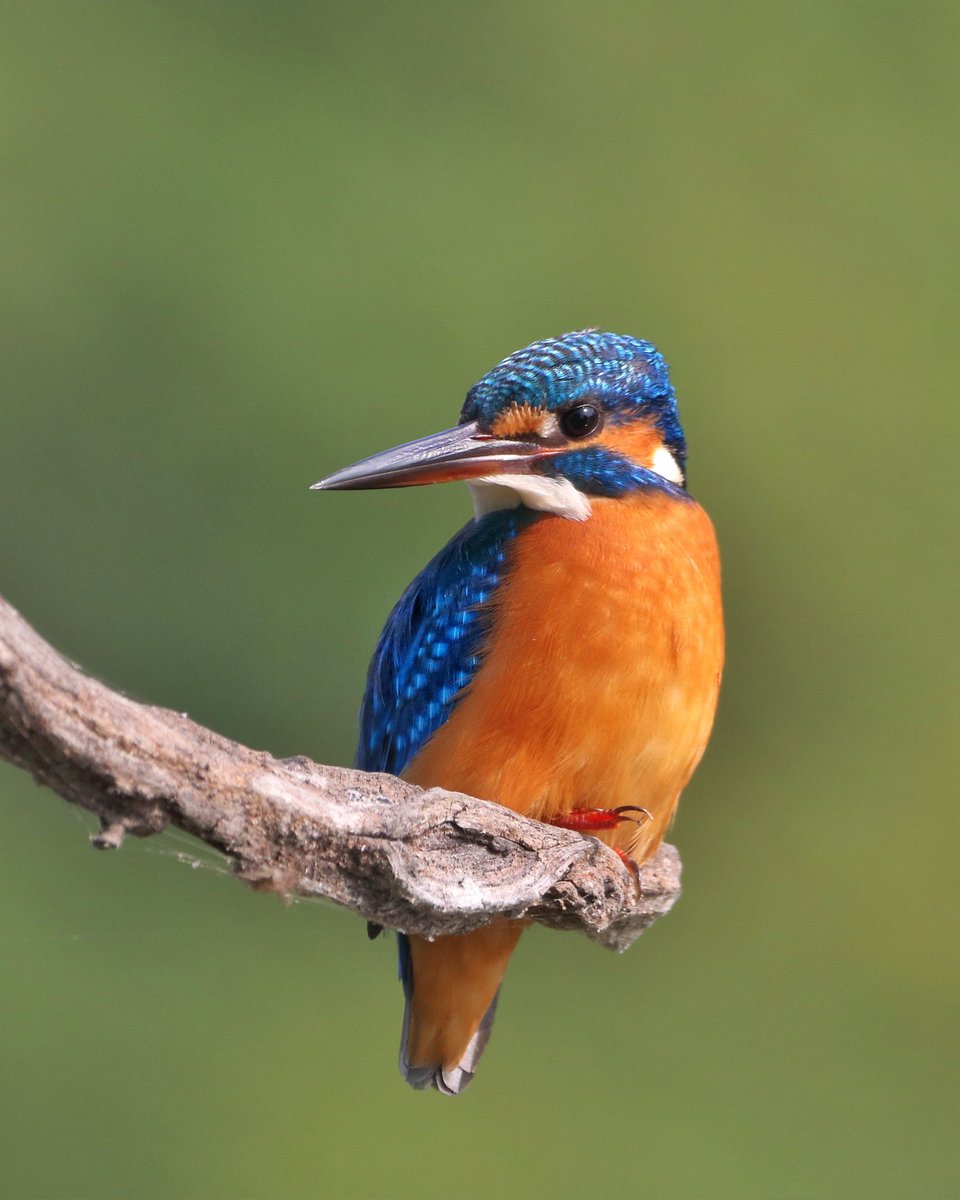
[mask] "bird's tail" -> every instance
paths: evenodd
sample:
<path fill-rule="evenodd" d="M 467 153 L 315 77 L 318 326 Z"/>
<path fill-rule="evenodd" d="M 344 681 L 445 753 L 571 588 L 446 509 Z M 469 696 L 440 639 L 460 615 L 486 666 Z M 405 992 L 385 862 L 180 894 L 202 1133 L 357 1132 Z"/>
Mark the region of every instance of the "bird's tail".
<path fill-rule="evenodd" d="M 492 1029 L 501 980 L 523 927 L 520 923 L 505 923 L 462 935 L 441 937 L 431 942 L 415 936 L 398 935 L 400 974 L 406 999 L 400 1050 L 400 1069 L 408 1083 L 417 1089 L 432 1086 L 444 1094 L 457 1095 L 472 1079 Z"/>

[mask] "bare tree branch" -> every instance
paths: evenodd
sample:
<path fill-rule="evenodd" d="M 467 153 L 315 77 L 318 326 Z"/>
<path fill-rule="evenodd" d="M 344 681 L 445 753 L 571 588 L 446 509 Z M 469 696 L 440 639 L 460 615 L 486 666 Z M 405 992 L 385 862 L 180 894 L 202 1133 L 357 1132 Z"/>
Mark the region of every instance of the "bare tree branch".
<path fill-rule="evenodd" d="M 286 895 L 323 896 L 384 925 L 428 936 L 469 931 L 498 918 L 526 918 L 556 928 L 577 929 L 610 948 L 623 950 L 679 896 L 680 861 L 675 848 L 666 845 L 642 868 L 640 889 L 617 857 L 597 840 L 532 821 L 497 805 L 438 789 L 420 790 L 392 776 L 318 765 L 305 758 L 280 760 L 230 741 L 172 711 L 136 703 L 90 678 L 46 643 L 9 604 L 0 599 L 0 755 L 31 773 L 37 781 L 100 817 L 101 832 L 92 839 L 97 847 L 118 847 L 127 833 L 145 837 L 175 825 L 229 856 L 240 879 L 258 888 Z"/>

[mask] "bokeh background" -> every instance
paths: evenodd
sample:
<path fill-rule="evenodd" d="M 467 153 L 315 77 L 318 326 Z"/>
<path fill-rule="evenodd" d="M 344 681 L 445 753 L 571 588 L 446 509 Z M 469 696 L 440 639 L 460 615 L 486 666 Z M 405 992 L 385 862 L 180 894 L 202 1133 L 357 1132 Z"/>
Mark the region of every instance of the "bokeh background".
<path fill-rule="evenodd" d="M 367 944 L 358 918 L 321 904 L 284 905 L 236 885 L 216 857 L 177 835 L 97 855 L 86 846 L 91 821 L 0 763 L 0 1193 L 5 1197 L 560 1197 L 609 1194 L 685 1198 L 943 1197 L 957 1195 L 957 569 L 958 6 L 920 3 L 335 3 L 29 0 L 0 10 L 0 504 L 0 589 L 63 651 L 112 684 L 270 752 L 348 763 L 367 657 L 399 589 L 470 512 L 463 487 L 346 496 L 310 494 L 313 479 L 366 453 L 452 423 L 468 385 L 504 355 L 533 339 L 592 324 L 653 339 L 670 360 L 691 444 L 691 488 L 716 518 L 725 555 L 730 660 L 715 738 L 673 831 L 687 867 L 683 902 L 622 959 L 572 936 L 533 931 L 512 964 L 494 1037 L 476 1084 L 457 1101 L 409 1092 L 395 1070 L 401 1003 L 389 944 Z"/>

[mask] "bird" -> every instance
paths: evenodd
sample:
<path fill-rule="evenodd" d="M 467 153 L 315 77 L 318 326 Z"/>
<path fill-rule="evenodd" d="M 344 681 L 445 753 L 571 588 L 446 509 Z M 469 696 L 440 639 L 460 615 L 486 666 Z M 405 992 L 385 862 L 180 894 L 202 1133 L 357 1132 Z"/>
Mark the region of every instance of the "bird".
<path fill-rule="evenodd" d="M 686 489 L 687 445 L 666 361 L 649 341 L 588 328 L 536 342 L 507 356 L 469 389 L 456 426 L 363 459 L 311 486 L 324 491 L 401 487 L 464 480 L 472 493 L 474 516 L 417 575 L 391 611 L 373 655 L 361 707 L 357 768 L 395 774 L 416 785 L 448 789 L 499 803 L 529 817 L 599 837 L 636 868 L 654 854 L 673 818 L 679 798 L 705 750 L 715 714 L 724 654 L 719 552 L 711 520 Z M 505 921 L 466 934 L 426 938 L 398 933 L 404 1002 L 400 1070 L 410 1085 L 455 1096 L 469 1084 L 488 1040 L 503 976 L 525 924 Z"/>

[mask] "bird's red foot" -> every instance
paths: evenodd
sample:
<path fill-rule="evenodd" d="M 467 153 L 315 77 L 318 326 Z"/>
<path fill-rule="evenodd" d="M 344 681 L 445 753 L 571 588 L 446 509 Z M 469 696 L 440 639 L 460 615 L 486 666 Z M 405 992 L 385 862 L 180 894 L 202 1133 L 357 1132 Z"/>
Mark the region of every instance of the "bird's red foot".
<path fill-rule="evenodd" d="M 623 821 L 630 821 L 640 825 L 646 820 L 652 820 L 652 815 L 647 809 L 630 805 L 609 809 L 592 808 L 576 809 L 551 817 L 549 823 L 562 828 L 586 833 L 615 828 Z"/>
<path fill-rule="evenodd" d="M 576 809 L 552 817 L 549 823 L 559 827 L 586 833 L 615 828 L 623 821 L 630 821 L 640 826 L 646 821 L 654 819 L 648 809 L 636 806 L 622 806 L 611 809 L 590 808 L 586 809 Z M 639 894 L 641 890 L 640 866 L 626 851 L 613 846 L 614 851 L 625 865 L 633 878 Z"/>

